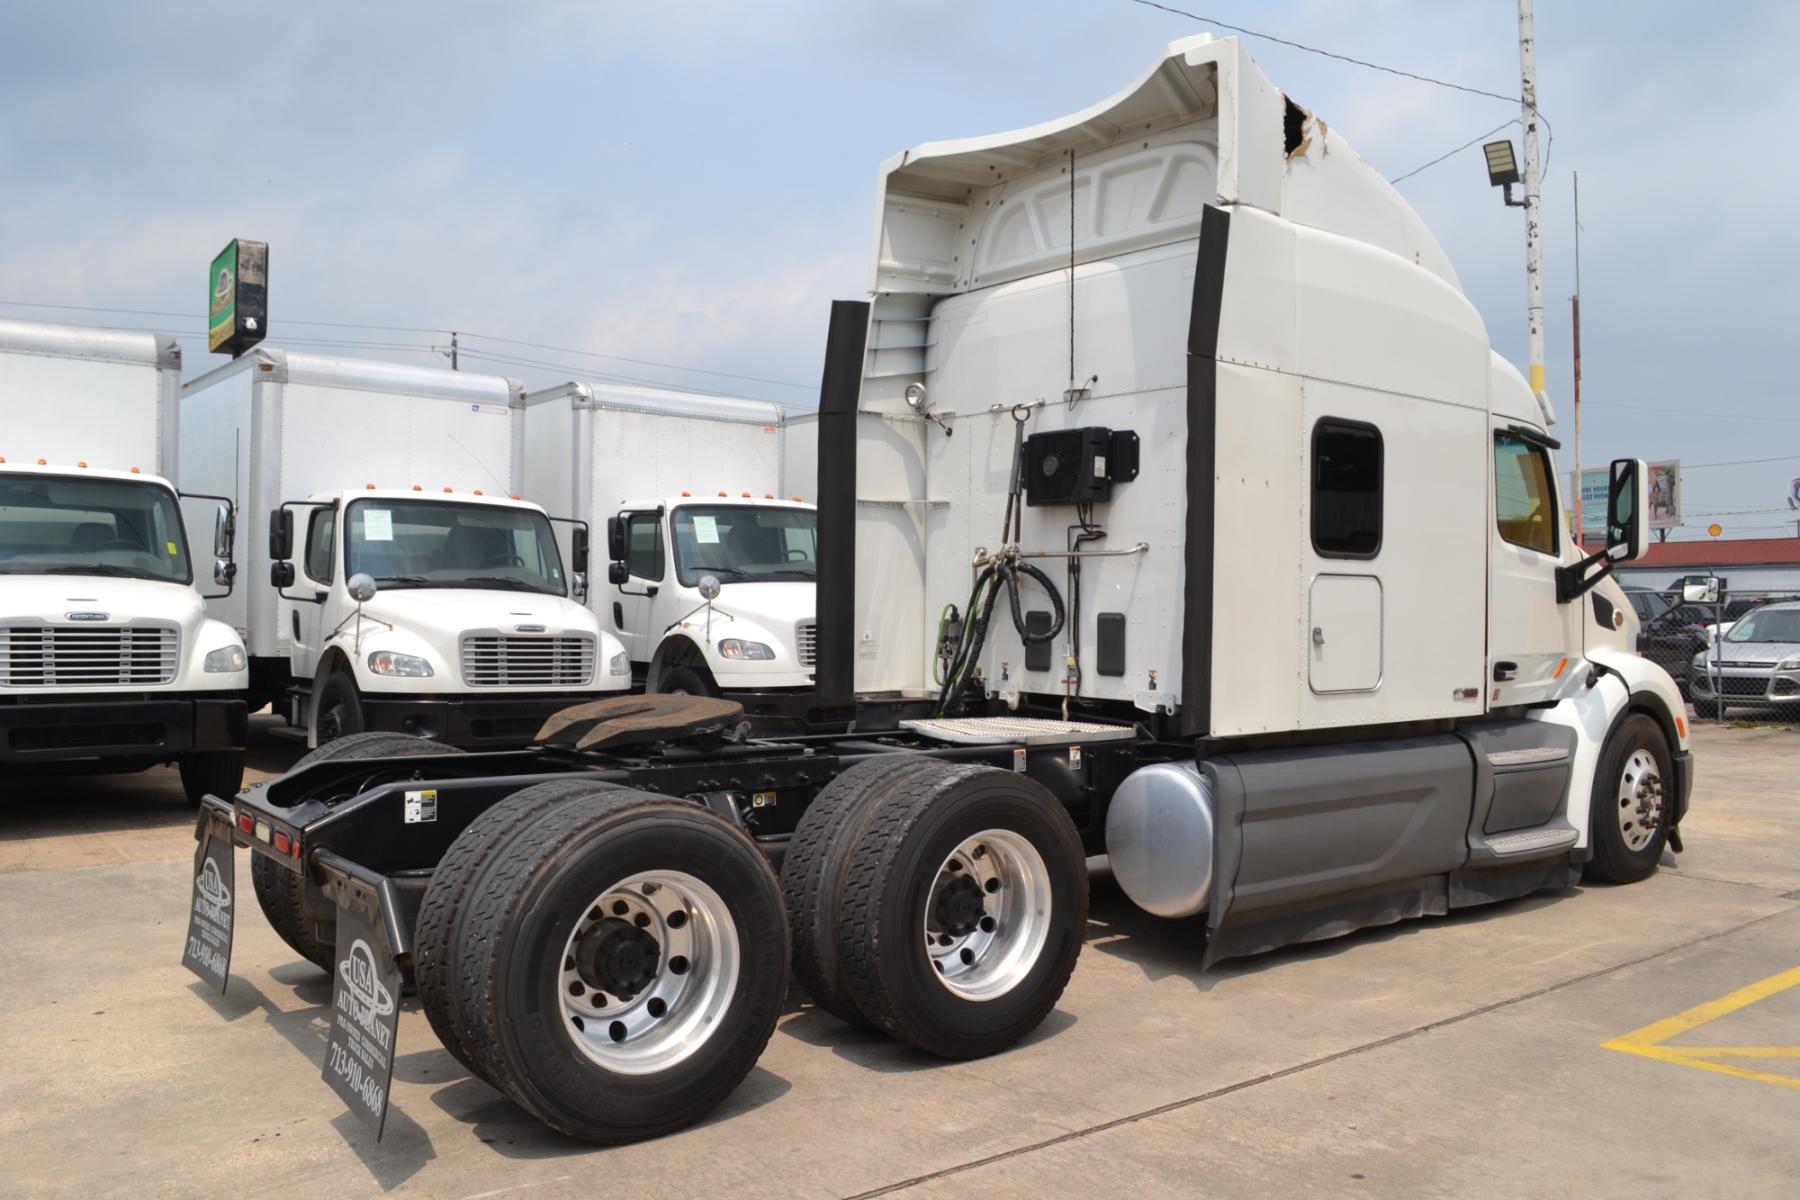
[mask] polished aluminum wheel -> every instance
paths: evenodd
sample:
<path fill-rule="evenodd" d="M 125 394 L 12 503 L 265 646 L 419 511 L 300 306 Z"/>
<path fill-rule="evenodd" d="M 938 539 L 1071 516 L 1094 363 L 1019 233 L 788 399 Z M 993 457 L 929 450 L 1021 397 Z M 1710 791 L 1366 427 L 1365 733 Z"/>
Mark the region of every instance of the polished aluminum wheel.
<path fill-rule="evenodd" d="M 1655 757 L 1646 749 L 1639 748 L 1629 756 L 1622 770 L 1619 784 L 1617 814 L 1625 844 L 1633 852 L 1641 851 L 1650 843 L 1661 823 L 1663 807 L 1663 779 Z"/>
<path fill-rule="evenodd" d="M 1036 848 L 1019 833 L 992 828 L 962 841 L 940 865 L 926 902 L 923 924 L 926 951 L 942 984 L 964 1000 L 985 1001 L 1005 995 L 1027 977 L 1046 944 L 1053 909 L 1050 871 Z"/>
<path fill-rule="evenodd" d="M 716 1030 L 736 988 L 740 967 L 740 942 L 729 909 L 715 890 L 694 876 L 679 871 L 646 871 L 631 876 L 606 890 L 587 909 L 565 945 L 560 966 L 559 989 L 564 1019 L 577 1047 L 601 1067 L 624 1074 L 648 1074 L 668 1069 L 696 1052 Z"/>

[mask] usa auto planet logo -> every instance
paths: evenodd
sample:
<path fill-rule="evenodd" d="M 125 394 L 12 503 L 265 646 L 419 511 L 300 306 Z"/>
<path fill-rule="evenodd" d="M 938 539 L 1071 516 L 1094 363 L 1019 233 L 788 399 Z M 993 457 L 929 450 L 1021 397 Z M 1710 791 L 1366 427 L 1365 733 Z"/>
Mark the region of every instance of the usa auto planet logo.
<path fill-rule="evenodd" d="M 339 968 L 345 987 L 339 1007 L 347 1009 L 357 1022 L 367 1028 L 372 1025 L 374 1018 L 391 1014 L 394 1010 L 394 999 L 391 993 L 381 982 L 373 952 L 365 941 L 359 938 L 353 942 L 346 959 L 340 961 Z"/>
<path fill-rule="evenodd" d="M 232 904 L 231 892 L 221 877 L 216 862 L 208 857 L 196 879 L 196 908 L 204 915 L 216 921 L 224 921 L 224 910 Z"/>

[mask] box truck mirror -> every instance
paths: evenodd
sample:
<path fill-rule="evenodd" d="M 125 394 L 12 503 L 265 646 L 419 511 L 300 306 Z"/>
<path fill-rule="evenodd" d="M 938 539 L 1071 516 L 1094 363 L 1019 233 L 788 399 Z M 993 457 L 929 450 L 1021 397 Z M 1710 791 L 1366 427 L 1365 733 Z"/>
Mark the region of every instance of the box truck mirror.
<path fill-rule="evenodd" d="M 235 537 L 235 519 L 232 507 L 227 503 L 221 503 L 217 508 L 215 520 L 213 550 L 215 559 L 226 560 L 231 559 Z"/>
<path fill-rule="evenodd" d="M 269 556 L 272 561 L 279 563 L 292 557 L 293 533 L 293 516 L 291 510 L 280 508 L 270 513 L 269 534 Z"/>
<path fill-rule="evenodd" d="M 294 565 L 289 561 L 275 561 L 270 564 L 270 581 L 272 586 L 278 590 L 284 589 L 293 585 L 296 577 Z"/>
<path fill-rule="evenodd" d="M 377 592 L 377 586 L 372 576 L 362 571 L 352 575 L 347 582 L 347 589 L 349 596 L 359 604 L 365 603 L 373 598 Z"/>
<path fill-rule="evenodd" d="M 607 518 L 607 539 L 609 559 L 615 562 L 622 562 L 627 556 L 626 522 L 622 516 L 616 515 Z"/>
<path fill-rule="evenodd" d="M 611 585 L 621 586 L 629 580 L 629 574 L 626 564 L 621 561 L 614 561 L 609 563 L 608 572 L 608 580 Z"/>
<path fill-rule="evenodd" d="M 213 578 L 216 585 L 229 589 L 233 586 L 238 566 L 232 562 L 221 559 L 215 563 Z"/>
<path fill-rule="evenodd" d="M 589 534 L 586 525 L 578 525 L 573 528 L 571 541 L 572 559 L 572 569 L 574 573 L 585 576 L 589 567 Z"/>

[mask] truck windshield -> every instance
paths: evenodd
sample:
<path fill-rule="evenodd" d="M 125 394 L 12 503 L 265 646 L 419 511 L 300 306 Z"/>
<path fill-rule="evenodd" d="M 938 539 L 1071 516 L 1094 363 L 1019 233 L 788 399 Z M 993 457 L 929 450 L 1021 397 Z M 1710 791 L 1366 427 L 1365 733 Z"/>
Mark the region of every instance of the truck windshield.
<path fill-rule="evenodd" d="M 85 575 L 138 578 L 183 584 L 193 581 L 176 495 L 166 487 L 146 482 L 0 473 L 0 575 Z"/>
<path fill-rule="evenodd" d="M 366 572 L 383 588 L 464 588 L 527 591 L 564 596 L 567 591 L 559 552 L 547 517 L 535 511 L 446 501 L 371 499 L 351 502 L 346 519 L 346 576 Z"/>
<path fill-rule="evenodd" d="M 810 509 L 720 505 L 716 506 L 684 506 L 675 510 L 671 523 L 678 579 L 683 586 L 696 586 L 703 575 L 714 574 L 722 583 L 772 581 L 814 581 L 816 577 L 816 513 Z"/>
<path fill-rule="evenodd" d="M 1725 636 L 1727 641 L 1738 643 L 1748 642 L 1763 643 L 1800 643 L 1800 609 L 1766 609 L 1748 614 L 1737 621 Z"/>

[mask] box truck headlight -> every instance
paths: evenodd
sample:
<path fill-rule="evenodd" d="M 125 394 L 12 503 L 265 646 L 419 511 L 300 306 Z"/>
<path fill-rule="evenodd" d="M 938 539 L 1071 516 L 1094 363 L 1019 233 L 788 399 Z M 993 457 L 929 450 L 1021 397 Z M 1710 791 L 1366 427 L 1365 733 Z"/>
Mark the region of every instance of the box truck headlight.
<path fill-rule="evenodd" d="M 244 652 L 239 646 L 227 646 L 208 652 L 203 661 L 203 670 L 208 673 L 234 673 L 244 670 L 246 661 Z"/>
<path fill-rule="evenodd" d="M 415 656 L 384 651 L 377 651 L 368 656 L 368 668 L 377 675 L 404 677 L 428 677 L 433 675 L 432 666 L 425 659 Z"/>
<path fill-rule="evenodd" d="M 630 662 L 628 654 L 623 651 L 609 658 L 608 669 L 609 674 L 616 676 L 630 674 Z"/>
<path fill-rule="evenodd" d="M 739 639 L 724 639 L 719 642 L 718 649 L 721 657 L 727 659 L 754 660 L 771 660 L 776 656 L 771 647 L 763 643 Z"/>

